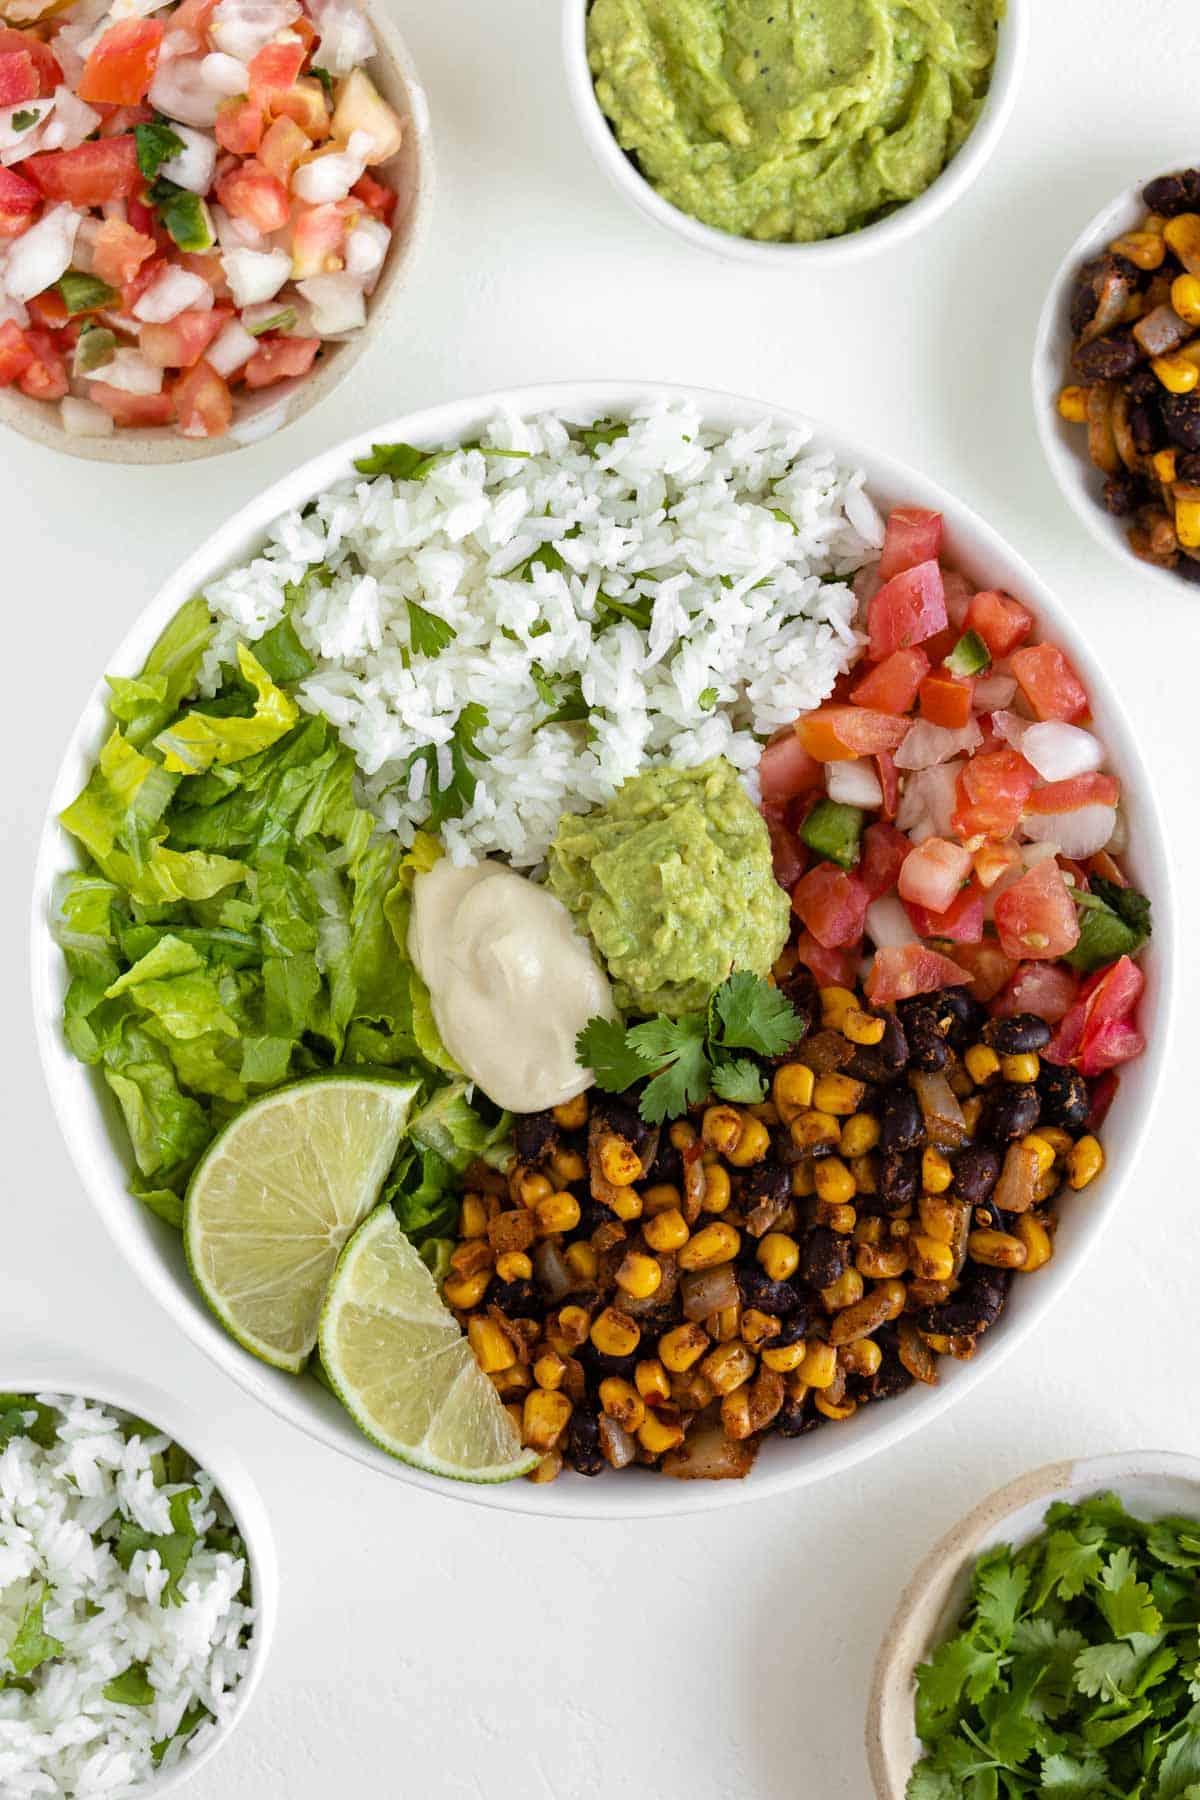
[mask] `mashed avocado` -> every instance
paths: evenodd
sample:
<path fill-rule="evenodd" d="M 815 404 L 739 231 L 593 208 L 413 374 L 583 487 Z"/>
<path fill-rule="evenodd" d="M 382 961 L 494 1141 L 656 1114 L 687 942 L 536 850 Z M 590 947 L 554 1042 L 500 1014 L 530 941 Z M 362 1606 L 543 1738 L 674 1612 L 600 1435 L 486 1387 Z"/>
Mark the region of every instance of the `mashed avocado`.
<path fill-rule="evenodd" d="M 636 158 L 644 175 L 667 200 L 709 226 L 737 235 L 766 240 L 814 241 L 854 231 L 921 193 L 932 183 L 970 133 L 989 85 L 1002 0 L 727 0 L 593 0 L 588 19 L 588 47 L 597 96 L 623 148 Z"/>
<path fill-rule="evenodd" d="M 790 908 L 787 897 L 774 880 L 768 832 L 733 767 L 722 758 L 691 769 L 656 767 L 627 781 L 608 804 L 586 815 L 563 817 L 549 855 L 549 885 L 589 933 L 613 980 L 615 1003 L 624 1011 L 675 1016 L 704 1006 L 711 991 L 736 968 L 766 975 L 787 939 Z"/>

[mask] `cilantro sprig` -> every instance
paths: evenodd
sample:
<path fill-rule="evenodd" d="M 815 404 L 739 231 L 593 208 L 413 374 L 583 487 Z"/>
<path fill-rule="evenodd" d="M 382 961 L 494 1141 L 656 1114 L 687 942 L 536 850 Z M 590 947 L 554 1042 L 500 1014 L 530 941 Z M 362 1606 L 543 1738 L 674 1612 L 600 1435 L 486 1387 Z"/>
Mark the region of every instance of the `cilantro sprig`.
<path fill-rule="evenodd" d="M 628 1027 L 615 1020 L 595 1016 L 577 1036 L 576 1051 L 581 1064 L 592 1069 L 599 1087 L 608 1092 L 623 1092 L 641 1081 L 648 1081 L 639 1099 L 639 1112 L 647 1123 L 660 1123 L 713 1095 L 737 1103 L 752 1104 L 762 1100 L 767 1087 L 753 1056 L 769 1057 L 781 1054 L 801 1039 L 805 1026 L 787 999 L 765 980 L 740 970 L 715 989 L 705 1009 L 673 1018 L 659 1016 Z"/>
<path fill-rule="evenodd" d="M 1147 1523 L 1128 1514 L 1115 1494 L 1099 1494 L 1077 1506 L 1056 1503 L 1046 1514 L 1046 1530 L 1016 1553 L 1006 1544 L 988 1551 L 976 1565 L 968 1604 L 956 1630 L 917 1671 L 916 1728 L 927 1752 L 909 1777 L 906 1800 L 1019 1800 L 1040 1795 L 1055 1800 L 1200 1800 L 1200 1521 L 1174 1517 Z"/>

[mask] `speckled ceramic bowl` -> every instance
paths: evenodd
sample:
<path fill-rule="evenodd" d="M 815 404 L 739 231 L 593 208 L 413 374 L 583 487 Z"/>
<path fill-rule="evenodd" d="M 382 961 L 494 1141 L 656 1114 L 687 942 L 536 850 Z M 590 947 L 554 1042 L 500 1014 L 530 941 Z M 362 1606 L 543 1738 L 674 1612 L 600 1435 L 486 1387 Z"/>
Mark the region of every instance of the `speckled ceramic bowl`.
<path fill-rule="evenodd" d="M 375 291 L 368 300 L 366 326 L 341 340 L 328 340 L 311 374 L 250 394 L 235 396 L 234 426 L 227 435 L 213 439 L 186 439 L 172 427 L 119 428 L 106 437 L 73 437 L 62 428 L 58 406 L 24 396 L 16 387 L 0 388 L 0 422 L 43 446 L 89 460 L 134 464 L 173 464 L 229 453 L 272 434 L 307 413 L 346 377 L 374 338 L 386 328 L 394 301 L 410 277 L 427 232 L 434 192 L 434 174 L 427 99 L 409 52 L 381 5 L 369 10 L 378 51 L 366 67 L 381 94 L 404 121 L 405 135 L 401 150 L 375 172 L 399 193 L 393 240 Z"/>
<path fill-rule="evenodd" d="M 968 1596 L 971 1571 L 982 1552 L 1000 1543 L 1023 1544 L 1041 1530 L 1046 1509 L 1054 1500 L 1076 1503 L 1100 1491 L 1115 1490 L 1130 1512 L 1145 1519 L 1178 1513 L 1200 1516 L 1200 1458 L 1172 1452 L 1142 1451 L 1051 1463 L 1016 1479 L 986 1498 L 931 1550 L 903 1592 L 875 1664 L 867 1720 L 867 1753 L 876 1800 L 904 1800 L 907 1779 L 922 1750 L 914 1730 L 914 1671 L 954 1627 Z"/>

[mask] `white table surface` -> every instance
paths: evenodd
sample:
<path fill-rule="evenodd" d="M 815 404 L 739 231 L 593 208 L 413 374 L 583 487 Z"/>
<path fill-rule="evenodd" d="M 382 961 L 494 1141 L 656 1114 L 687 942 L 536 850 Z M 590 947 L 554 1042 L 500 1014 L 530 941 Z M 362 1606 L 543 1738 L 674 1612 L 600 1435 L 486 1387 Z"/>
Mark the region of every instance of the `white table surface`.
<path fill-rule="evenodd" d="M 1194 1451 L 1196 1177 L 1194 1073 L 1180 1055 L 1166 1079 L 1154 1141 L 1107 1237 L 1040 1336 L 924 1435 L 835 1483 L 690 1521 L 576 1525 L 506 1516 L 417 1494 L 337 1457 L 263 1412 L 185 1340 L 127 1270 L 82 1196 L 58 1135 L 32 1048 L 24 941 L 33 848 L 60 747 L 108 653 L 168 570 L 249 495 L 319 449 L 366 425 L 457 394 L 555 378 L 656 377 L 740 391 L 823 416 L 927 470 L 988 515 L 1076 607 L 1138 724 L 1176 839 L 1181 897 L 1197 885 L 1193 662 L 1200 644 L 1197 589 L 1164 595 L 1092 544 L 1051 485 L 1034 437 L 1027 387 L 1031 337 L 1045 282 L 1085 219 L 1126 182 L 1200 157 L 1200 11 L 1187 0 L 1036 0 L 1031 61 L 1012 121 L 992 163 L 952 213 L 896 253 L 811 279 L 727 265 L 679 245 L 631 212 L 589 160 L 562 91 L 555 0 L 392 0 L 429 92 L 441 172 L 430 247 L 390 330 L 333 398 L 273 442 L 179 470 L 109 470 L 4 440 L 1 595 L 11 647 L 0 734 L 6 820 L 0 969 L 6 1169 L 0 1259 L 0 1358 L 43 1346 L 134 1368 L 216 1416 L 257 1474 L 275 1524 L 284 1572 L 281 1629 L 257 1704 L 233 1743 L 187 1790 L 197 1800 L 380 1800 L 420 1795 L 436 1800 L 866 1800 L 862 1718 L 870 1661 L 900 1586 L 932 1539 L 997 1483 L 1052 1457 L 1152 1445 Z M 1181 1023 L 1200 989 L 1185 943 Z"/>

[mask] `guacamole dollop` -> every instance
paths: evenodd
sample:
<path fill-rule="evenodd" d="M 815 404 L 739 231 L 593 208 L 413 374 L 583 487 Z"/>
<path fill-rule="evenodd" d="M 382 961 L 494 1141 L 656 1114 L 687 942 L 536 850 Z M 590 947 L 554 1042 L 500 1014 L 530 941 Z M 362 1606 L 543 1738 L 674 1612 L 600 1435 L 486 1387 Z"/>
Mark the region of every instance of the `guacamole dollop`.
<path fill-rule="evenodd" d="M 589 934 L 613 981 L 615 1003 L 624 1012 L 675 1016 L 702 1007 L 715 987 L 735 969 L 766 976 L 787 939 L 790 909 L 787 896 L 774 880 L 768 831 L 729 761 L 718 758 L 694 768 L 656 767 L 626 781 L 609 803 L 583 816 L 564 816 L 549 853 L 548 884 Z"/>
<path fill-rule="evenodd" d="M 920 194 L 932 183 L 971 132 L 989 84 L 1004 0 L 734 0 L 594 0 L 588 16 L 588 48 L 597 97 L 621 144 L 664 198 L 712 228 L 762 240 L 814 241 L 854 231 Z"/>

